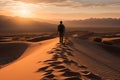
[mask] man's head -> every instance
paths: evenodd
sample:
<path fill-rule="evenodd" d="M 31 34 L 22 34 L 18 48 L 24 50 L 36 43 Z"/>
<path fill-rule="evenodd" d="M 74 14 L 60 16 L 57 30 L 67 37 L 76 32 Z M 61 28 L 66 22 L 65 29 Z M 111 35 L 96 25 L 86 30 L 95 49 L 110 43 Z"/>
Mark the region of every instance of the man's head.
<path fill-rule="evenodd" d="M 60 25 L 61 24 L 64 22 L 60 21 Z"/>

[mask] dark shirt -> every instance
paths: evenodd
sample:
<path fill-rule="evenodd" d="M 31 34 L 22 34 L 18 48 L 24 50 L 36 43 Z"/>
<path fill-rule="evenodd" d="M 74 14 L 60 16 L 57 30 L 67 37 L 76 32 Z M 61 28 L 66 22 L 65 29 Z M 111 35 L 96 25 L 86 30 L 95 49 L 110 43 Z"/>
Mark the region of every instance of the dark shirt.
<path fill-rule="evenodd" d="M 59 24 L 58 27 L 58 32 L 63 33 L 65 32 L 65 26 L 63 24 Z"/>

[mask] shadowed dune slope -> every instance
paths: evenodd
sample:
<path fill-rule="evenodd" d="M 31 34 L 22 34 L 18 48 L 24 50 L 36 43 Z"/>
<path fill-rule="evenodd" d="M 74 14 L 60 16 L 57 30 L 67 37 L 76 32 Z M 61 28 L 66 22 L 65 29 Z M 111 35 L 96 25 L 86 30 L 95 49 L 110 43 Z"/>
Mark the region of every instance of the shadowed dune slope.
<path fill-rule="evenodd" d="M 6 64 L 15 60 L 21 56 L 26 49 L 27 49 L 28 45 L 27 43 L 22 43 L 18 42 L 20 43 L 14 42 L 10 42 L 12 43 L 0 43 L 0 65 Z"/>
<path fill-rule="evenodd" d="M 112 54 L 112 55 L 119 56 L 120 58 L 120 47 L 113 46 L 111 45 L 99 44 L 100 48 L 101 47 L 106 51 Z"/>

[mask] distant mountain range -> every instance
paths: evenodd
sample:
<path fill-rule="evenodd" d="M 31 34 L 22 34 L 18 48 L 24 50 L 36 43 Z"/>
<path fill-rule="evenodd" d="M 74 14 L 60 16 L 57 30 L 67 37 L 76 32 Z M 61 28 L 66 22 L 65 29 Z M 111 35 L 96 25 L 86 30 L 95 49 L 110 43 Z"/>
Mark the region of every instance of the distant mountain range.
<path fill-rule="evenodd" d="M 5 31 L 42 31 L 40 32 L 44 31 L 42 32 L 47 31 L 54 31 L 56 29 L 56 25 L 51 23 L 36 21 L 35 20 L 28 18 L 14 17 L 0 15 L 0 30 Z"/>
<path fill-rule="evenodd" d="M 25 18 L 17 17 L 6 16 L 0 15 L 0 31 L 42 31 L 40 32 L 44 31 L 42 32 L 47 31 L 56 31 L 57 29 L 56 30 L 58 23 L 52 24 L 54 23 L 48 23 L 44 21 L 41 20 L 41 21 L 29 18 Z M 78 27 L 83 28 L 88 28 L 86 27 L 91 28 L 89 27 L 93 28 L 91 27 L 100 28 L 108 27 L 112 28 L 110 27 L 114 28 L 118 28 L 119 27 L 120 29 L 120 17 L 119 19 L 113 18 L 100 18 L 102 19 L 96 18 L 90 18 L 92 19 L 78 20 L 64 21 L 65 26 L 68 28 L 72 27 L 73 29 L 73 27 L 76 28 Z"/>
<path fill-rule="evenodd" d="M 93 27 L 97 28 L 97 27 L 101 28 L 102 26 L 102 28 L 106 27 L 110 28 L 108 27 L 113 27 L 113 28 L 117 27 L 115 28 L 119 27 L 120 29 L 120 18 L 116 19 L 118 18 L 89 18 L 91 19 L 79 20 L 65 21 L 65 24 L 70 27 L 84 27 L 82 28 L 86 27 L 84 28 L 89 27 Z"/>

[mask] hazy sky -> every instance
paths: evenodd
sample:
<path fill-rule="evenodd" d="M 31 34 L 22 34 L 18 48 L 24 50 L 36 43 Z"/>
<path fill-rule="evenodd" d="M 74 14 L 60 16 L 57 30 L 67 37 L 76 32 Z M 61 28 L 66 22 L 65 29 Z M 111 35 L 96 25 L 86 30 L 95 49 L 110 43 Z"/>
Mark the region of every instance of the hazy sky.
<path fill-rule="evenodd" d="M 3 15 L 7 15 L 18 16 L 25 17 L 36 18 L 52 20 L 65 20 L 78 19 L 95 18 L 109 18 L 107 17 L 114 18 L 120 18 L 120 0 L 0 0 L 0 14 Z"/>

